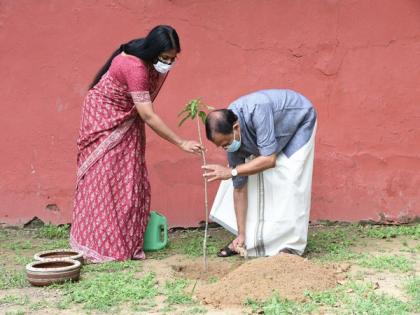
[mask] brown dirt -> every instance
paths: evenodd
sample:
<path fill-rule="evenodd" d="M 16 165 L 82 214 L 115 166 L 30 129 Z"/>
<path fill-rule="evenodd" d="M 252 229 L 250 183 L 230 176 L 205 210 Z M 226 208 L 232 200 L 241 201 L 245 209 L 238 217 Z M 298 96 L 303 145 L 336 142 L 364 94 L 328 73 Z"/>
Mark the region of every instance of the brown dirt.
<path fill-rule="evenodd" d="M 175 271 L 175 275 L 180 277 L 197 280 L 202 280 L 206 281 L 213 278 L 219 279 L 225 276 L 230 272 L 239 266 L 242 262 L 236 261 L 235 262 L 231 261 L 224 260 L 220 259 L 209 259 L 207 271 L 205 271 L 204 264 L 202 259 L 196 260 L 188 260 L 178 261 L 177 263 L 171 264 L 171 268 Z"/>
<path fill-rule="evenodd" d="M 335 286 L 338 280 L 337 273 L 334 269 L 318 265 L 299 256 L 284 254 L 271 257 L 254 259 L 247 262 L 228 274 L 217 283 L 204 285 L 197 288 L 196 296 L 206 304 L 211 304 L 215 306 L 236 305 L 241 305 L 249 298 L 261 301 L 270 298 L 275 291 L 282 297 L 290 300 L 301 301 L 305 300 L 304 291 L 322 291 Z"/>

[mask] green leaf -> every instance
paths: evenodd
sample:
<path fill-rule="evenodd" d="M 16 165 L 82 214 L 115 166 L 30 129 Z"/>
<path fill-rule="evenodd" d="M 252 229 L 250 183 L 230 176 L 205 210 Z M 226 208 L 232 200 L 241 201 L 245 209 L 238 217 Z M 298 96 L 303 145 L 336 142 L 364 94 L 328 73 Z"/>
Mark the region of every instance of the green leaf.
<path fill-rule="evenodd" d="M 178 113 L 177 117 L 179 117 L 183 114 L 190 111 L 189 106 L 186 106 L 182 111 Z"/>
<path fill-rule="evenodd" d="M 191 117 L 191 115 L 189 114 L 187 115 L 179 122 L 178 126 L 181 126 L 187 119 Z"/>
<path fill-rule="evenodd" d="M 203 122 L 204 125 L 205 123 L 207 114 L 206 116 L 206 113 L 204 111 L 200 111 L 198 114 L 198 115 L 201 119 Z"/>

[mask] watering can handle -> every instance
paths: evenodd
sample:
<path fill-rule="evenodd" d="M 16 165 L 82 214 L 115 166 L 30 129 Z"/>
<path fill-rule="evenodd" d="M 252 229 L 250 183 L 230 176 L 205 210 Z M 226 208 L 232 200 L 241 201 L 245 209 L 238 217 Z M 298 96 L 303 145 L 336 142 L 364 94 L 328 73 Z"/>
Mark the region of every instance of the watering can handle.
<path fill-rule="evenodd" d="M 164 238 L 163 243 L 165 247 L 168 241 L 168 229 L 167 224 L 164 224 L 163 227 L 164 231 L 163 236 L 164 234 Z"/>

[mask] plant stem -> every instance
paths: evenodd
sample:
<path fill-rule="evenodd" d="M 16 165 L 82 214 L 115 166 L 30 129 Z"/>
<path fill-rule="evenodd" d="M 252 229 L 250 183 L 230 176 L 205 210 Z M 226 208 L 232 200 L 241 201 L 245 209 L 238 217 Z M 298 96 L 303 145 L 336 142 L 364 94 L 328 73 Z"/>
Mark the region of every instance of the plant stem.
<path fill-rule="evenodd" d="M 204 266 L 206 273 L 208 269 L 207 252 L 207 244 L 208 224 L 208 208 L 207 179 L 203 177 L 204 178 L 205 206 L 205 230 L 203 244 L 203 252 Z M 196 119 L 197 123 L 197 127 L 200 145 L 203 146 L 203 145 L 200 126 L 199 119 Z M 202 161 L 204 166 L 206 165 L 206 158 L 205 153 L 202 149 L 201 154 Z"/>

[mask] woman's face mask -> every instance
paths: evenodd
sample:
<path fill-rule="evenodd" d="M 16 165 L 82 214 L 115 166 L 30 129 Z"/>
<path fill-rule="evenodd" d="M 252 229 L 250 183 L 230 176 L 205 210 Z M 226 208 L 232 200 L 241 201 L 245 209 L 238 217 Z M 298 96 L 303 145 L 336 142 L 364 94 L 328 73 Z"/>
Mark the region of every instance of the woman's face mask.
<path fill-rule="evenodd" d="M 173 62 L 169 64 L 164 62 L 160 60 L 157 61 L 157 62 L 153 64 L 154 67 L 156 71 L 163 74 L 167 73 L 171 68 L 173 66 Z"/>
<path fill-rule="evenodd" d="M 228 145 L 223 148 L 228 152 L 231 153 L 238 151 L 241 145 L 241 136 L 239 133 L 239 140 L 236 140 L 235 137 L 235 131 L 234 134 L 234 138 L 232 142 Z"/>
<path fill-rule="evenodd" d="M 167 73 L 171 68 L 175 62 L 175 61 L 177 54 L 175 50 L 172 50 L 164 52 L 158 57 L 156 64 L 155 62 L 153 65 L 156 71 L 163 74 Z"/>

